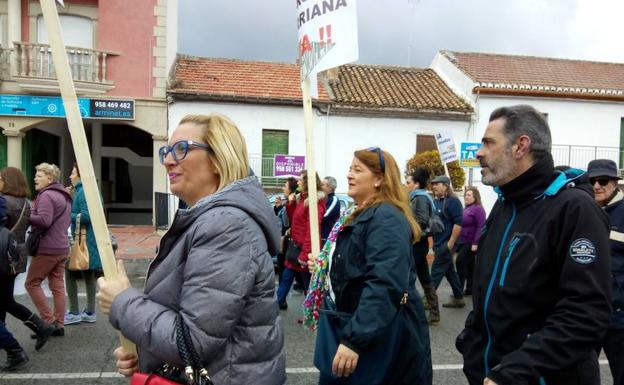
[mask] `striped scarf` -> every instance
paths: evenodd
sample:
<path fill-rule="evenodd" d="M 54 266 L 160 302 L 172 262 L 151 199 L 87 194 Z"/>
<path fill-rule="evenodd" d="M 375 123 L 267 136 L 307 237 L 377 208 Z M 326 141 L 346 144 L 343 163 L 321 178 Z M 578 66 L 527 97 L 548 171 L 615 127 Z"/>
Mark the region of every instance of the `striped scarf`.
<path fill-rule="evenodd" d="M 352 204 L 343 212 L 338 220 L 334 225 L 318 257 L 315 262 L 316 268 L 312 269 L 312 274 L 309 289 L 303 305 L 304 323 L 312 331 L 316 330 L 317 323 L 319 318 L 319 310 L 323 301 L 323 297 L 329 288 L 328 283 L 328 278 L 329 261 L 330 255 L 338 237 L 339 233 L 343 230 L 345 221 L 352 213 L 355 209 L 356 205 Z"/>

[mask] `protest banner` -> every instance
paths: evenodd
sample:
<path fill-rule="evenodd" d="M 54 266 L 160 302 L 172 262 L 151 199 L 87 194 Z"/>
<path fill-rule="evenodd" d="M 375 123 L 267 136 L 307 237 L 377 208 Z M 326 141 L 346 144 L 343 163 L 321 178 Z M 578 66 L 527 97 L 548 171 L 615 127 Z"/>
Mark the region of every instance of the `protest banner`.
<path fill-rule="evenodd" d="M 312 107 L 312 97 L 318 97 L 317 81 L 316 76 L 319 72 L 351 62 L 358 59 L 357 24 L 356 0 L 297 0 L 298 24 L 299 58 L 301 73 L 304 115 L 304 124 L 306 132 L 306 157 L 307 163 L 309 212 L 312 252 L 315 256 L 319 254 L 320 249 L 316 183 L 316 169 L 314 153 L 314 125 Z"/>
<path fill-rule="evenodd" d="M 458 160 L 457 154 L 454 141 L 451 135 L 449 135 L 446 133 L 437 133 L 435 136 L 438 149 L 442 165 L 444 166 L 445 174 L 450 177 L 448 169 L 447 164 L 448 163 Z M 451 182 L 451 188 L 453 187 Z"/>
<path fill-rule="evenodd" d="M 52 53 L 55 69 L 64 106 L 69 130 L 77 163 L 80 170 L 82 183 L 101 261 L 105 277 L 110 280 L 117 280 L 117 268 L 103 209 L 99 194 L 92 162 L 81 116 L 80 110 L 66 51 L 62 38 L 60 22 L 55 0 L 41 0 L 41 7 Z M 126 352 L 136 352 L 136 346 L 120 335 L 121 342 Z M 62 0 L 56 0 L 62 5 Z"/>

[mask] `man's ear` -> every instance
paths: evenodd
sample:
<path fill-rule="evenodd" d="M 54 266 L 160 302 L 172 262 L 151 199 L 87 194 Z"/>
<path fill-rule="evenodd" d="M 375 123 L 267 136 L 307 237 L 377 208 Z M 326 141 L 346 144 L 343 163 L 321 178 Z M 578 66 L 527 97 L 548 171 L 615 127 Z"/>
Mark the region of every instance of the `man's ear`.
<path fill-rule="evenodd" d="M 529 153 L 530 151 L 531 142 L 531 138 L 527 135 L 521 135 L 520 137 L 516 139 L 516 142 L 514 146 L 515 148 L 513 151 L 513 156 L 517 159 L 519 159 L 523 157 Z"/>

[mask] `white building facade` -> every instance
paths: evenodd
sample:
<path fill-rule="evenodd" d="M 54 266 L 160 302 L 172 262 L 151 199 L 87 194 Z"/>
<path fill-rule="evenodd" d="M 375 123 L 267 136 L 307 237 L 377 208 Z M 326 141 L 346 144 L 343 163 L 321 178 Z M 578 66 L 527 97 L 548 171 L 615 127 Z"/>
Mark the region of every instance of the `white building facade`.
<path fill-rule="evenodd" d="M 338 182 L 337 193 L 347 193 L 347 174 L 355 150 L 377 146 L 391 153 L 395 158 L 403 175 L 408 160 L 414 156 L 423 136 L 430 138 L 440 132 L 448 133 L 458 143 L 466 140 L 469 134 L 471 107 L 450 90 L 432 70 L 425 69 L 367 66 L 342 66 L 336 78 L 319 82 L 319 99 L 313 100 L 315 143 L 315 162 L 319 176 L 334 176 Z M 306 155 L 306 142 L 298 67 L 295 65 L 179 56 L 174 73 L 173 86 L 169 91 L 169 120 L 170 134 L 185 114 L 221 113 L 232 119 L 241 130 L 246 140 L 252 169 L 256 175 L 262 178 L 263 184 L 268 190 L 280 188 L 284 180 L 272 180 L 272 168 L 265 166 L 272 156 L 268 149 L 267 133 L 283 135 L 281 153 L 292 155 Z"/>
<path fill-rule="evenodd" d="M 488 124 L 490 114 L 499 107 L 528 103 L 546 115 L 551 131 L 555 165 L 566 165 L 585 170 L 590 160 L 601 158 L 613 159 L 623 169 L 622 144 L 624 128 L 624 64 L 600 63 L 556 59 L 440 51 L 430 66 L 453 91 L 468 101 L 474 108 L 473 123 L 468 134 L 469 141 L 479 142 Z M 496 199 L 496 195 L 485 185 L 481 190 L 488 211 Z M 480 186 L 480 171 L 476 168 L 474 185 Z"/>

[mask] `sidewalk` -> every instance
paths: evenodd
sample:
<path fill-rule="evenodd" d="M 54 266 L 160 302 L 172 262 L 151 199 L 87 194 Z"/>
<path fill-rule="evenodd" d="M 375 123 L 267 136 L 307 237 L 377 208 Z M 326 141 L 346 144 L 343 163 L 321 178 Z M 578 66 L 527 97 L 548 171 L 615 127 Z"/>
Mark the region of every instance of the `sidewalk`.
<path fill-rule="evenodd" d="M 132 226 L 112 225 L 108 228 L 116 237 L 118 244 L 116 255 L 118 259 L 130 260 L 139 259 L 152 259 L 156 256 L 156 251 L 163 233 L 162 231 L 156 232 L 153 226 Z"/>

